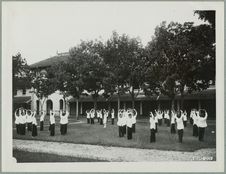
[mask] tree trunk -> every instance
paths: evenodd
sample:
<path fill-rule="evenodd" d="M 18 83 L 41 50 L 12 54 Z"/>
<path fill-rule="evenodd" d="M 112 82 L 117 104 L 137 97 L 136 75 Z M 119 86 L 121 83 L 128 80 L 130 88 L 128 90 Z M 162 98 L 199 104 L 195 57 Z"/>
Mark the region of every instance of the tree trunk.
<path fill-rule="evenodd" d="M 67 110 L 67 106 L 65 97 L 63 97 L 65 106 L 64 110 L 66 110 L 64 112 L 68 111 Z"/>
<path fill-rule="evenodd" d="M 131 93 L 132 103 L 132 109 L 136 108 L 135 107 L 135 99 L 134 92 L 133 88 Z"/>
<path fill-rule="evenodd" d="M 118 93 L 117 103 L 118 101 L 118 112 L 120 109 L 120 95 Z"/>
<path fill-rule="evenodd" d="M 95 116 L 96 116 L 97 103 L 97 98 L 95 96 L 94 100 L 94 104 Z"/>
<path fill-rule="evenodd" d="M 184 110 L 184 90 L 182 90 L 181 93 L 181 110 Z"/>
<path fill-rule="evenodd" d="M 79 101 L 80 100 L 76 99 L 76 120 L 78 120 L 79 112 Z"/>

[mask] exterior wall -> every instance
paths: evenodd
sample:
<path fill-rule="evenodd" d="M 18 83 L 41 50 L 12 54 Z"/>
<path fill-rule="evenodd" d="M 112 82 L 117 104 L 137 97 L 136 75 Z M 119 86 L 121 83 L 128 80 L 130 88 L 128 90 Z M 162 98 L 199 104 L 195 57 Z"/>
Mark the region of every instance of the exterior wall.
<path fill-rule="evenodd" d="M 43 102 L 42 110 L 47 111 L 47 101 L 50 100 L 52 101 L 53 108 L 52 108 L 57 114 L 58 115 L 59 115 L 60 107 L 60 100 L 63 100 L 63 95 L 61 95 L 59 91 L 56 91 L 56 92 L 52 94 L 46 99 L 41 100 L 40 102 L 39 113 L 41 110 L 41 106 Z M 32 109 L 37 110 L 37 105 L 36 101 L 38 100 L 37 96 L 34 94 L 33 93 L 32 100 Z M 70 110 L 70 107 L 68 103 L 67 102 L 66 109 L 69 113 Z M 63 101 L 63 111 L 65 108 L 65 104 Z"/>
<path fill-rule="evenodd" d="M 32 96 L 32 94 L 31 89 L 26 89 L 26 93 L 24 94 L 23 95 L 23 90 L 21 89 L 19 90 L 17 90 L 17 92 L 15 96 L 15 97 L 24 96 Z"/>

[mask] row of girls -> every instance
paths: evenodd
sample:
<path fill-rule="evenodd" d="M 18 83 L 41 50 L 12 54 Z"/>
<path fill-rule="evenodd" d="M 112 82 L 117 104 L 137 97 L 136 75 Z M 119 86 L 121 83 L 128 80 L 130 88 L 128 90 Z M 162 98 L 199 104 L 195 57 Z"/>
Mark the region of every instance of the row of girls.
<path fill-rule="evenodd" d="M 22 108 L 17 108 L 14 115 L 15 116 L 15 120 L 16 130 L 17 134 L 21 135 L 25 135 L 26 133 L 26 126 L 28 132 L 32 132 L 32 136 L 34 137 L 37 136 L 37 126 L 36 111 L 27 110 Z M 67 111 L 65 112 L 60 111 L 60 129 L 61 135 L 65 135 L 67 133 L 67 129 L 68 119 L 69 114 Z M 54 111 L 50 110 L 50 114 L 49 125 L 50 136 L 54 136 L 55 134 L 55 125 L 56 123 L 55 118 L 56 114 Z M 45 110 L 41 112 L 40 121 L 40 131 L 43 131 L 44 129 L 44 122 L 46 114 Z"/>
<path fill-rule="evenodd" d="M 185 126 L 186 128 L 187 124 L 187 115 L 186 111 L 183 112 L 182 110 L 178 111 L 173 111 L 175 110 L 171 111 L 171 117 L 170 119 L 169 112 L 170 111 L 164 111 L 164 118 L 167 125 L 168 127 L 170 121 L 170 126 L 171 126 L 170 130 L 171 134 L 175 134 L 176 132 L 176 124 L 177 126 L 178 138 L 180 143 L 182 143 L 183 137 L 183 131 Z M 208 114 L 207 114 L 206 110 L 202 109 L 198 111 L 194 109 L 191 111 L 190 120 L 192 125 L 193 123 L 193 136 L 199 137 L 199 141 L 203 141 L 204 137 L 205 127 L 207 127 L 207 122 L 206 124 Z M 150 120 L 149 118 L 150 125 L 150 133 L 151 133 L 150 137 L 150 141 L 151 143 L 156 141 L 156 134 L 158 125 L 162 125 L 161 124 L 163 117 L 163 112 L 159 111 L 155 111 L 155 113 L 154 115 L 151 111 L 150 114 Z"/>
<path fill-rule="evenodd" d="M 96 110 L 96 114 L 95 113 L 95 109 L 93 108 L 89 110 L 86 110 L 87 124 L 95 124 L 95 117 L 96 119 L 97 117 L 97 121 L 101 126 L 102 124 L 105 129 L 107 125 L 107 121 L 110 115 L 111 118 L 111 124 L 114 125 L 115 112 L 114 109 L 108 110 L 104 109 Z M 94 116 L 96 115 L 96 117 Z"/>
<path fill-rule="evenodd" d="M 36 111 L 32 111 L 27 109 L 21 108 L 17 108 L 19 109 L 16 109 L 14 114 L 15 118 L 15 120 L 16 130 L 17 134 L 21 135 L 25 135 L 26 133 L 26 126 L 28 132 L 32 132 L 32 137 L 38 136 L 37 135 L 37 121 L 35 115 L 36 117 Z"/>

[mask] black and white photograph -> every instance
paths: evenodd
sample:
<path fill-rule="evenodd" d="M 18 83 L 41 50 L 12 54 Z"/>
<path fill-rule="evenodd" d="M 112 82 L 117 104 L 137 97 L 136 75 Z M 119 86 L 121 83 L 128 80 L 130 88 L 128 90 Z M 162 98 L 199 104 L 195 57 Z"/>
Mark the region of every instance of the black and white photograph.
<path fill-rule="evenodd" d="M 43 172 L 47 171 L 120 172 L 130 171 L 139 172 L 170 172 L 174 171 L 187 172 L 215 172 L 224 171 L 224 1 L 213 2 L 171 1 L 167 2 L 145 1 L 84 1 L 48 1 L 2 1 L 2 163 L 3 171 Z"/>

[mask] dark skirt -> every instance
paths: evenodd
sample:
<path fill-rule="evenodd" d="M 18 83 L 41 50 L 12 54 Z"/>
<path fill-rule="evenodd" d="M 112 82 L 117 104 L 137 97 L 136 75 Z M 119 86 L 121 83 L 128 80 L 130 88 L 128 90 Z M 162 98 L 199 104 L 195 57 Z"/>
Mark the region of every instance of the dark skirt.
<path fill-rule="evenodd" d="M 175 124 L 171 124 L 171 134 L 175 134 L 176 133 Z"/>
<path fill-rule="evenodd" d="M 90 118 L 87 118 L 87 124 L 91 123 L 90 122 Z"/>
<path fill-rule="evenodd" d="M 156 130 L 155 129 L 151 129 L 150 132 L 151 133 L 150 138 L 150 143 L 157 141 L 156 140 L 156 135 L 155 137 Z"/>
<path fill-rule="evenodd" d="M 100 125 L 103 125 L 103 120 L 104 119 L 100 118 Z"/>
<path fill-rule="evenodd" d="M 114 118 L 112 118 L 112 125 L 114 125 Z"/>
<path fill-rule="evenodd" d="M 159 124 L 155 123 L 156 127 L 155 131 L 157 134 L 158 130 L 158 125 Z"/>
<path fill-rule="evenodd" d="M 43 131 L 44 129 L 44 121 L 40 121 L 40 131 Z"/>
<path fill-rule="evenodd" d="M 183 121 L 184 127 L 188 126 L 187 125 L 187 121 Z"/>
<path fill-rule="evenodd" d="M 67 132 L 67 124 L 62 124 L 61 123 L 60 128 L 61 135 L 65 135 Z"/>
<path fill-rule="evenodd" d="M 26 131 L 26 124 L 24 123 L 25 124 L 20 124 L 21 126 L 20 125 L 21 131 L 21 135 L 25 135 Z"/>
<path fill-rule="evenodd" d="M 178 129 L 178 134 L 179 142 L 182 143 L 183 137 L 183 129 Z"/>
<path fill-rule="evenodd" d="M 132 139 L 132 128 L 128 127 L 127 128 L 127 138 L 128 140 Z"/>
<path fill-rule="evenodd" d="M 158 123 L 160 127 L 162 124 L 162 119 L 158 119 Z"/>
<path fill-rule="evenodd" d="M 199 127 L 199 141 L 204 141 L 204 138 L 205 128 L 203 128 Z"/>
<path fill-rule="evenodd" d="M 118 126 L 119 130 L 119 137 L 123 137 L 124 136 L 123 131 L 123 127 L 122 126 Z"/>
<path fill-rule="evenodd" d="M 94 118 L 91 118 L 91 124 L 94 124 Z"/>
<path fill-rule="evenodd" d="M 54 136 L 55 134 L 55 124 L 50 124 L 49 130 L 50 132 L 50 136 Z"/>
<path fill-rule="evenodd" d="M 124 125 L 123 128 L 123 135 L 127 134 L 126 133 L 126 125 Z"/>
<path fill-rule="evenodd" d="M 135 124 L 136 123 L 132 124 L 132 132 L 135 133 Z"/>
<path fill-rule="evenodd" d="M 32 124 L 32 134 L 33 138 L 35 136 L 37 136 L 37 126 L 34 124 Z"/>
<path fill-rule="evenodd" d="M 16 124 L 16 130 L 17 134 L 20 134 L 20 125 L 18 124 Z"/>
<path fill-rule="evenodd" d="M 198 127 L 195 123 L 195 125 L 193 125 L 193 136 L 198 137 L 199 132 L 198 131 Z"/>
<path fill-rule="evenodd" d="M 33 128 L 32 122 L 28 122 L 30 123 L 27 123 L 27 131 L 32 131 L 32 126 Z"/>

